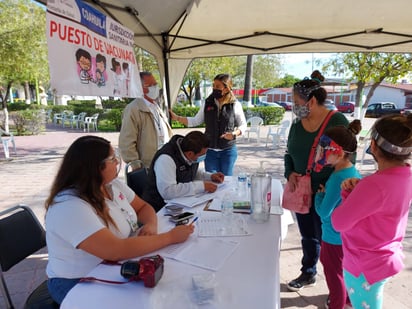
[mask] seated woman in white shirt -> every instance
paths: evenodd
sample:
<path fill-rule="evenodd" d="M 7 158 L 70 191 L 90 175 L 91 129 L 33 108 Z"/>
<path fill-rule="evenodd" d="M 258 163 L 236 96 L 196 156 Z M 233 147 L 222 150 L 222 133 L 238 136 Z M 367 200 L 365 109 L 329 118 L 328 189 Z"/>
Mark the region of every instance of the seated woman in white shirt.
<path fill-rule="evenodd" d="M 64 157 L 51 189 L 50 195 L 46 201 L 46 237 L 49 255 L 49 259 L 46 271 L 49 278 L 48 283 L 48 289 L 53 299 L 60 304 L 70 289 L 100 263 L 105 260 L 112 261 L 119 261 L 142 256 L 171 244 L 185 241 L 193 231 L 193 225 L 183 225 L 176 227 L 165 233 L 157 234 L 157 217 L 151 205 L 141 199 L 126 185 L 117 179 L 121 161 L 107 139 L 95 136 L 83 136 L 76 140 L 70 147 Z M 138 228 L 137 220 L 144 225 Z"/>

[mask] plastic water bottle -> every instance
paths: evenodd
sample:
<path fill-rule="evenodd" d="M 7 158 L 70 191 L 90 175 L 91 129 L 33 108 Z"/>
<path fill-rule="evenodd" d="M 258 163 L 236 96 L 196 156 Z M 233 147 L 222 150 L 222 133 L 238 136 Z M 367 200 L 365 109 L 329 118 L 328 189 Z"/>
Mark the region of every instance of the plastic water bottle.
<path fill-rule="evenodd" d="M 237 184 L 238 196 L 246 199 L 248 195 L 248 188 L 247 175 L 245 172 L 241 171 L 240 171 L 238 175 L 238 180 L 237 178 L 238 183 Z"/>
<path fill-rule="evenodd" d="M 220 231 L 222 236 L 224 236 L 230 234 L 232 230 L 233 212 L 233 201 L 230 194 L 229 194 L 224 197 L 222 201 L 221 208 L 222 217 Z"/>
<path fill-rule="evenodd" d="M 222 202 L 221 207 L 222 216 L 225 217 L 229 217 L 233 215 L 233 201 L 231 197 L 227 195 L 223 198 Z"/>

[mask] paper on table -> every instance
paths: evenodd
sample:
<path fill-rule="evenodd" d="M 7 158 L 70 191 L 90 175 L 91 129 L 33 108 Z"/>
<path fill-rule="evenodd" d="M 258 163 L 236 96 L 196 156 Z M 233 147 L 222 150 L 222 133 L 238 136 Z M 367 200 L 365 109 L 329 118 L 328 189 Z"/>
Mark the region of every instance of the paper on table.
<path fill-rule="evenodd" d="M 245 216 L 238 214 L 233 214 L 230 218 L 230 222 L 228 222 L 228 218 L 224 218 L 221 214 L 211 213 L 205 214 L 204 213 L 200 218 L 197 225 L 198 233 L 198 237 L 235 236 L 248 236 L 252 234 L 246 221 Z"/>
<path fill-rule="evenodd" d="M 221 211 L 221 199 L 217 198 L 214 198 L 211 203 L 207 206 L 207 210 L 205 207 L 205 210 L 214 211 Z M 272 202 L 271 208 L 270 210 L 270 214 L 281 215 L 282 215 L 284 211 L 280 205 L 277 205 Z M 234 206 L 234 212 L 239 213 L 243 213 L 250 214 L 251 210 L 250 208 L 246 208 L 238 207 L 238 208 Z"/>
<path fill-rule="evenodd" d="M 207 202 L 208 201 L 214 198 L 214 195 L 211 193 L 207 193 L 203 194 L 200 194 L 195 196 L 183 197 L 176 198 L 169 200 L 167 200 L 167 205 L 180 205 L 182 206 L 191 208 Z"/>
<path fill-rule="evenodd" d="M 191 208 L 200 205 L 209 201 L 216 197 L 219 194 L 226 190 L 228 186 L 226 182 L 222 182 L 224 183 L 216 184 L 218 185 L 218 189 L 214 193 L 206 192 L 200 193 L 196 195 L 184 197 L 175 198 L 170 200 L 167 200 L 167 205 L 178 205 Z"/>
<path fill-rule="evenodd" d="M 160 250 L 158 253 L 167 258 L 171 258 L 191 265 L 210 270 L 215 271 L 221 268 L 227 259 L 235 250 L 239 244 L 237 241 L 214 238 L 195 238 L 197 239 L 187 241 L 180 244 L 171 245 Z"/>

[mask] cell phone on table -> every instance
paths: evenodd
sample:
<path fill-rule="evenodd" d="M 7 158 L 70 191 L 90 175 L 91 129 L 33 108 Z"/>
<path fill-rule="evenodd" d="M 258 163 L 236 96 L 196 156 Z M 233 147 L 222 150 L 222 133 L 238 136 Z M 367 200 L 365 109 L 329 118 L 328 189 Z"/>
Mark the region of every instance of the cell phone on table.
<path fill-rule="evenodd" d="M 169 219 L 169 220 L 177 225 L 186 224 L 189 222 L 190 218 L 192 218 L 194 217 L 194 213 L 190 212 L 184 212 L 184 213 L 177 215 L 171 216 Z"/>

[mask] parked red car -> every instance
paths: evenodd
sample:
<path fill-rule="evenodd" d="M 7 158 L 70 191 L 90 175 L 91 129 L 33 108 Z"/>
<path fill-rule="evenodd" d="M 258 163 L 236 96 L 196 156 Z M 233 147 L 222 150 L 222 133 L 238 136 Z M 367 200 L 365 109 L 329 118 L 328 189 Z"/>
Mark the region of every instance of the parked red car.
<path fill-rule="evenodd" d="M 342 102 L 338 104 L 337 103 L 337 107 L 338 111 L 339 111 L 343 113 L 353 113 L 354 111 L 355 106 L 355 102 L 347 101 L 343 102 Z"/>
<path fill-rule="evenodd" d="M 288 111 L 292 110 L 293 103 L 292 102 L 284 101 L 276 101 L 276 103 L 277 103 L 283 107 L 286 111 Z"/>

